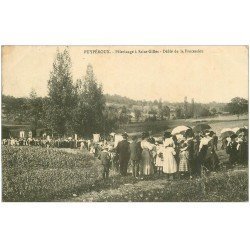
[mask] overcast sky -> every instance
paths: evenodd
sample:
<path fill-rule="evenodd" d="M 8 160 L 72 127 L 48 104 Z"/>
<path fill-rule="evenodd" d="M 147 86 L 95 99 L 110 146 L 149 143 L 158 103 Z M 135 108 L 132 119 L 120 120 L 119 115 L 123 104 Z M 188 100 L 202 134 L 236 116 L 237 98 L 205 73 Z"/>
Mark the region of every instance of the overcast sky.
<path fill-rule="evenodd" d="M 70 46 L 69 49 L 72 61 L 72 73 L 74 81 L 84 75 L 86 71 L 87 64 L 91 63 L 98 81 L 103 84 L 104 93 L 117 94 L 139 100 L 143 99 L 148 100 L 160 99 L 172 102 L 177 102 L 182 101 L 186 95 L 189 101 L 192 97 L 198 102 L 208 102 L 212 101 L 223 102 L 227 102 L 234 97 L 237 96 L 248 98 L 248 48 L 244 46 L 156 46 L 118 46 L 114 47 L 110 46 L 95 47 L 81 46 Z M 3 94 L 19 97 L 28 96 L 33 87 L 39 96 L 43 96 L 47 95 L 47 83 L 52 66 L 53 61 L 56 54 L 57 46 L 5 46 L 2 50 L 2 90 Z M 155 49 L 161 51 L 169 49 L 178 50 L 203 50 L 203 53 L 190 53 L 126 54 L 121 54 L 113 53 L 115 49 L 128 50 L 144 50 Z M 109 49 L 112 53 L 109 54 L 87 54 L 83 51 L 92 49 Z M 58 47 L 62 51 L 65 47 Z"/>

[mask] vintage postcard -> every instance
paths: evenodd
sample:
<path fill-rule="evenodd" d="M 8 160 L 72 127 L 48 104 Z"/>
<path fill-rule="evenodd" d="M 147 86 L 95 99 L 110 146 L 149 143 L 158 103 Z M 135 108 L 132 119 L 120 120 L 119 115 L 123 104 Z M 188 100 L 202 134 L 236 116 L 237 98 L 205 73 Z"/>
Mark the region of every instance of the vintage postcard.
<path fill-rule="evenodd" d="M 2 201 L 7 202 L 141 202 L 243 202 L 248 201 L 248 80 L 249 46 L 2 46 L 2 67 L 1 71 L 2 83 L 1 119 L 2 125 L 2 171 Z"/>

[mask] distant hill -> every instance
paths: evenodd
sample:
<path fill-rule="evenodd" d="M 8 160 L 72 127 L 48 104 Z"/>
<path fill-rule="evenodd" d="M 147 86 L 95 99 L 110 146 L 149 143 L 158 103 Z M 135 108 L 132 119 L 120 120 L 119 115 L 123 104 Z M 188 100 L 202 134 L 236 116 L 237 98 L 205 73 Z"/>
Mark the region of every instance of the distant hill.
<path fill-rule="evenodd" d="M 118 95 L 115 94 L 115 95 L 106 94 L 104 95 L 106 99 L 107 104 L 108 103 L 113 103 L 127 105 L 139 105 L 144 103 L 148 103 L 145 101 L 137 101 L 127 97 Z"/>
<path fill-rule="evenodd" d="M 136 100 L 123 96 L 122 96 L 115 94 L 116 95 L 105 94 L 106 102 L 109 103 L 114 103 L 122 105 L 131 105 L 129 106 L 136 105 L 144 105 L 142 106 L 149 105 L 157 105 L 159 102 L 159 100 L 152 101 L 140 100 Z M 208 107 L 213 108 L 220 110 L 224 109 L 226 103 L 213 102 L 207 103 L 206 104 L 202 103 L 194 102 L 197 104 L 201 104 Z M 183 102 L 174 102 L 162 101 L 162 104 L 165 105 L 177 107 L 178 106 L 183 105 Z"/>
<path fill-rule="evenodd" d="M 28 104 L 29 98 L 16 97 L 10 96 L 2 95 L 2 123 L 6 125 L 12 125 L 29 124 L 29 109 Z M 134 100 L 128 97 L 116 95 L 105 94 L 107 106 L 115 106 L 118 110 L 125 106 L 128 110 L 133 111 L 134 109 L 138 109 L 142 108 L 144 115 L 151 110 L 157 110 L 161 101 L 159 100 L 150 101 L 142 100 Z M 202 109 L 210 110 L 215 109 L 217 113 L 224 111 L 226 103 L 221 103 L 213 102 L 205 104 L 197 103 L 195 101 L 195 108 L 199 117 L 200 112 L 202 115 Z M 170 109 L 170 110 L 174 112 L 179 109 L 183 109 L 184 102 L 177 102 L 173 103 L 162 101 L 162 105 L 167 105 Z M 192 104 L 189 102 L 187 106 L 190 108 Z M 46 97 L 42 98 L 42 102 L 45 102 Z"/>

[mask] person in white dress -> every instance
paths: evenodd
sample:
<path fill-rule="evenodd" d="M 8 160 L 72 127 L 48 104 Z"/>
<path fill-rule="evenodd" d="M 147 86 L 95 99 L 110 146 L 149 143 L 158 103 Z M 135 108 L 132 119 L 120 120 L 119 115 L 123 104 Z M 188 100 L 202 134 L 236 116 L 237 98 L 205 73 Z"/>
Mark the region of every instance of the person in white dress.
<path fill-rule="evenodd" d="M 174 156 L 175 156 L 176 153 L 174 149 L 174 146 L 172 138 L 166 138 L 163 143 L 163 151 L 162 149 L 163 156 L 163 172 L 169 175 L 172 175 L 176 173 L 177 171 L 177 164 Z"/>

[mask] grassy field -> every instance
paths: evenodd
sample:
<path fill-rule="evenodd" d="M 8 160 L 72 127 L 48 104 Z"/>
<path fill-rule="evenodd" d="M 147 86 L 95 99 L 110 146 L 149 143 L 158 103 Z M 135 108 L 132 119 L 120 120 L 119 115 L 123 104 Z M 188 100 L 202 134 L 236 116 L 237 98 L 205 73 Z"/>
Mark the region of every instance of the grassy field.
<path fill-rule="evenodd" d="M 82 192 L 88 190 L 94 183 L 102 177 L 102 169 L 99 160 L 96 159 L 87 152 L 75 152 L 77 151 L 68 152 L 58 149 L 49 149 L 37 147 L 20 147 L 2 146 L 2 201 L 49 201 L 60 198 L 65 198 L 70 196 L 75 192 Z"/>
<path fill-rule="evenodd" d="M 160 175 L 156 174 L 143 180 L 134 179 L 131 174 L 126 177 L 118 176 L 112 169 L 111 176 L 108 180 L 101 180 L 101 171 L 100 162 L 87 153 L 80 152 L 76 150 L 62 150 L 48 149 L 33 147 L 3 147 L 2 158 L 3 193 L 2 198 L 3 201 L 93 201 L 248 201 L 248 167 L 240 165 L 233 169 L 230 169 L 227 162 L 228 158 L 224 151 L 219 150 L 217 153 L 222 163 L 221 170 L 217 173 L 205 174 L 200 178 L 189 180 L 175 180 L 169 181 L 164 174 Z"/>
<path fill-rule="evenodd" d="M 101 168 L 100 161 L 91 156 L 88 152 L 84 152 L 79 150 L 65 149 L 48 149 L 36 147 L 6 147 L 2 146 L 2 201 L 71 201 L 75 202 L 84 201 L 187 201 L 198 201 L 202 202 L 211 201 L 248 201 L 248 166 L 239 165 L 233 169 L 228 165 L 228 155 L 222 150 L 217 151 L 221 164 L 221 168 L 218 173 L 204 174 L 201 178 L 189 180 L 178 180 L 168 181 L 165 175 L 154 175 L 142 180 L 133 179 L 131 175 L 124 177 L 119 176 L 115 171 L 111 170 L 111 177 L 106 181 L 101 180 Z M 214 131 L 218 133 L 222 128 L 229 127 L 236 127 L 247 125 L 248 120 L 232 120 L 216 121 L 214 120 L 209 123 Z M 169 128 L 182 124 L 190 125 L 192 121 L 175 120 L 168 123 Z M 160 136 L 166 125 L 166 121 L 157 123 Z M 150 122 L 147 126 L 154 126 Z M 142 127 L 141 130 L 146 128 Z"/>
<path fill-rule="evenodd" d="M 220 159 L 221 165 L 220 171 L 216 173 L 203 173 L 201 178 L 178 180 L 167 180 L 166 175 L 160 175 L 156 174 L 142 180 L 135 179 L 130 175 L 126 177 L 117 176 L 113 176 L 107 180 L 96 183 L 89 192 L 81 193 L 76 193 L 77 197 L 72 197 L 68 199 L 62 199 L 57 201 L 90 202 L 104 202 L 108 201 L 121 202 L 138 202 L 142 201 L 149 202 L 185 202 L 189 201 L 196 202 L 219 202 L 237 202 L 248 201 L 248 165 L 238 165 L 232 169 L 228 162 L 228 156 L 224 150 L 218 150 L 217 153 Z"/>
<path fill-rule="evenodd" d="M 81 202 L 89 201 L 90 202 L 105 202 L 109 201 L 122 202 L 188 202 L 188 201 L 195 202 L 216 202 L 220 201 L 227 202 L 231 202 L 248 201 L 248 170 L 244 168 L 231 171 L 224 171 L 201 178 L 192 180 L 178 180 L 170 181 L 166 179 L 164 175 L 160 176 L 155 175 L 145 180 L 136 180 L 130 176 L 126 177 L 112 178 L 106 183 L 101 183 L 94 188 L 91 192 L 87 192 L 71 198 L 70 201 Z M 69 201 L 68 200 L 61 200 L 63 201 Z"/>

